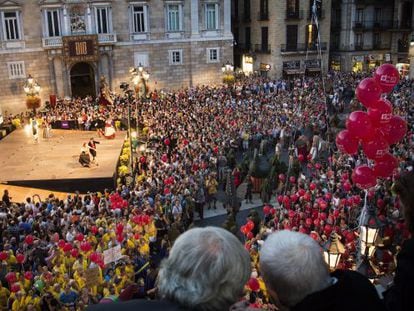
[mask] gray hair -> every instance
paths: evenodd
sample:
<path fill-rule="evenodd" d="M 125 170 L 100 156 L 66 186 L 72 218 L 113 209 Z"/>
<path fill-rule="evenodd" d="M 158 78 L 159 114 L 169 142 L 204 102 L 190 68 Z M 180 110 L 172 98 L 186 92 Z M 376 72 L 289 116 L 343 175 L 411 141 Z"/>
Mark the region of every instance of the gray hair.
<path fill-rule="evenodd" d="M 284 230 L 273 234 L 268 237 L 261 249 L 260 256 L 260 266 L 263 277 L 268 287 L 274 291 L 282 304 L 288 307 L 295 306 L 307 296 L 323 289 L 329 286 L 331 281 L 328 268 L 324 260 L 321 248 L 316 241 L 307 235 L 301 233 Z"/>
<path fill-rule="evenodd" d="M 250 276 L 250 258 L 248 252 L 234 235 L 224 229 L 216 227 L 207 227 L 205 228 L 195 228 L 187 231 L 178 237 L 172 248 L 168 259 L 164 260 L 161 266 L 158 277 L 158 289 L 161 297 L 178 303 L 182 306 L 204 311 L 226 310 L 242 296 L 244 287 Z"/>

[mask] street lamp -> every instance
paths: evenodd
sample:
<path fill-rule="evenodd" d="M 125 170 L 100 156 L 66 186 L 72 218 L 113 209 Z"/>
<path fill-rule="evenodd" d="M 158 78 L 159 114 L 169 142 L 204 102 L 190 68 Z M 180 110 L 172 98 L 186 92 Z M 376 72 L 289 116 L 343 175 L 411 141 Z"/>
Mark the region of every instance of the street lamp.
<path fill-rule="evenodd" d="M 130 69 L 130 74 L 131 72 L 132 77 L 131 79 L 134 85 L 135 91 L 139 98 L 144 99 L 146 98 L 147 94 L 147 84 L 150 76 L 149 72 L 145 70 L 141 63 L 139 63 L 138 67 L 134 67 Z"/>
<path fill-rule="evenodd" d="M 341 256 L 345 251 L 345 249 L 343 245 L 340 241 L 336 232 L 333 232 L 330 237 L 328 241 L 323 245 L 324 253 L 324 258 L 330 269 L 332 271 L 336 270 L 337 267 L 339 263 Z"/>
<path fill-rule="evenodd" d="M 375 208 L 369 205 L 365 214 L 362 220 L 362 224 L 360 228 L 361 251 L 361 255 L 369 257 L 373 255 L 375 248 L 375 244 L 378 238 L 379 231 L 383 225 L 379 219 L 376 214 Z"/>
<path fill-rule="evenodd" d="M 39 96 L 41 89 L 41 88 L 37 81 L 29 74 L 29 75 L 23 87 L 23 89 L 26 95 L 26 105 L 28 109 L 32 109 L 35 114 L 36 110 L 36 109 L 40 107 L 41 101 L 40 97 Z"/>
<path fill-rule="evenodd" d="M 223 74 L 223 82 L 227 84 L 231 84 L 234 83 L 235 78 L 234 75 L 234 66 L 228 61 L 224 64 L 223 64 L 221 69 Z"/>

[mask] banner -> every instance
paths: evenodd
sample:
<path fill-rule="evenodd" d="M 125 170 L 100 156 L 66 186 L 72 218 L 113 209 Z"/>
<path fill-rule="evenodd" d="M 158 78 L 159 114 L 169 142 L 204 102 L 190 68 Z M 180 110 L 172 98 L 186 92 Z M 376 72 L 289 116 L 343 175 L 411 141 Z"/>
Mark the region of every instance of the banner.
<path fill-rule="evenodd" d="M 122 246 L 118 245 L 103 252 L 104 260 L 104 264 L 106 265 L 110 263 L 115 262 L 122 258 L 123 256 L 121 252 L 121 247 Z"/>
<path fill-rule="evenodd" d="M 98 39 L 97 35 L 79 35 L 77 36 L 63 36 L 63 56 L 66 61 L 76 62 L 87 61 L 98 61 Z"/>

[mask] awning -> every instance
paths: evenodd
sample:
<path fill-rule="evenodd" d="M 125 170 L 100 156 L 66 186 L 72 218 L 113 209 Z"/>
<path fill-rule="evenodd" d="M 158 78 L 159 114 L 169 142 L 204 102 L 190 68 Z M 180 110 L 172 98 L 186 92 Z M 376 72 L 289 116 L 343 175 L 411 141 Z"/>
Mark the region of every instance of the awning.
<path fill-rule="evenodd" d="M 310 72 L 316 72 L 321 71 L 321 68 L 307 68 L 306 70 Z"/>
<path fill-rule="evenodd" d="M 305 71 L 300 69 L 285 69 L 284 72 L 288 75 L 303 74 L 305 73 Z"/>

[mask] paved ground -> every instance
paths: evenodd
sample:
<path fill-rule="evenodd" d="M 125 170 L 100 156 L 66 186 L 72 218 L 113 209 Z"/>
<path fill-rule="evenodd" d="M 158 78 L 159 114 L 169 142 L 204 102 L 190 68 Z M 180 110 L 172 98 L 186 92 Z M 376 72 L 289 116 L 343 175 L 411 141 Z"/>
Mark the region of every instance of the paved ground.
<path fill-rule="evenodd" d="M 2 197 L 4 190 L 8 190 L 13 202 L 25 202 L 27 197 L 32 197 L 38 195 L 42 201 L 49 196 L 49 194 L 53 193 L 55 197 L 56 197 L 62 200 L 66 199 L 68 193 L 61 192 L 44 190 L 40 189 L 24 187 L 14 186 L 10 185 L 0 184 L 0 194 Z M 37 196 L 35 202 L 37 202 Z"/>
<path fill-rule="evenodd" d="M 3 182 L 21 180 L 39 180 L 58 179 L 112 177 L 115 171 L 118 159 L 125 136 L 126 132 L 117 132 L 116 138 L 112 140 L 107 140 L 103 138 L 97 138 L 94 132 L 66 130 L 52 130 L 52 137 L 48 139 L 39 138 L 39 142 L 35 143 L 31 135 L 28 135 L 23 129 L 15 130 L 15 131 L 0 141 L 0 183 Z M 88 168 L 82 168 L 78 162 L 81 147 L 83 142 L 88 142 L 91 137 L 95 137 L 100 143 L 97 148 L 98 152 L 98 161 L 99 165 Z"/>

